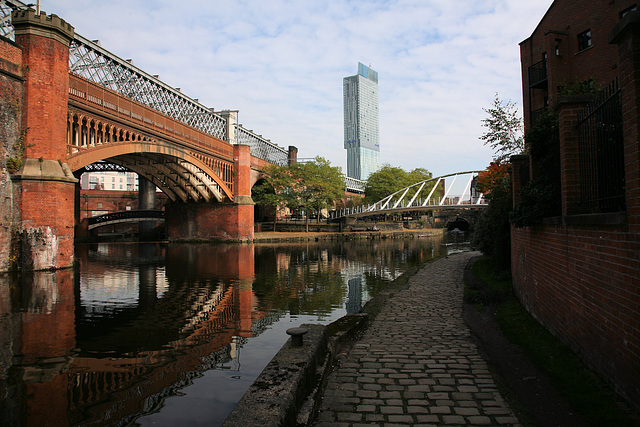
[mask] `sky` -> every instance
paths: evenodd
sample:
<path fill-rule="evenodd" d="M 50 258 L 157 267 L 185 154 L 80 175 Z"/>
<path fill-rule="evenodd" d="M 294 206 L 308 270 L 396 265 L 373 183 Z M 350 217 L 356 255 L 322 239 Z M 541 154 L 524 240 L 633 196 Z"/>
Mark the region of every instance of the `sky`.
<path fill-rule="evenodd" d="M 518 43 L 530 36 L 553 0 L 332 0 L 318 1 L 286 0 L 70 0 L 41 0 L 41 10 L 56 14 L 75 27 L 75 31 L 90 40 L 100 40 L 102 47 L 124 59 L 132 59 L 135 65 L 211 108 L 239 110 L 239 123 L 282 147 L 297 146 L 299 158 L 323 157 L 346 172 L 346 151 L 343 144 L 342 79 L 357 74 L 358 61 L 379 72 L 380 161 L 408 171 L 423 167 L 437 176 L 461 171 L 482 170 L 492 161 L 493 151 L 479 139 L 486 129 L 481 125 L 495 96 L 522 105 L 521 75 Z"/>

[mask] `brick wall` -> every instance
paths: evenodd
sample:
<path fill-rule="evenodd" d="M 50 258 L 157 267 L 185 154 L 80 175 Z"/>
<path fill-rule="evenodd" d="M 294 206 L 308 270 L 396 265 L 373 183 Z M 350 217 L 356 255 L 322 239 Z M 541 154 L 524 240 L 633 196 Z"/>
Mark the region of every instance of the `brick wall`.
<path fill-rule="evenodd" d="M 18 164 L 11 162 L 21 158 L 20 142 L 22 133 L 21 122 L 23 91 L 22 62 L 22 48 L 8 39 L 0 36 L 0 153 L 3 160 L 0 165 L 0 271 L 6 271 L 10 269 L 11 247 L 11 237 L 14 224 L 20 220 L 20 215 L 14 203 L 11 176 L 6 164 L 15 168 Z"/>
<path fill-rule="evenodd" d="M 21 180 L 14 183 L 16 203 L 22 214 L 22 221 L 20 229 L 17 233 L 20 239 L 21 269 L 26 270 L 35 270 L 70 267 L 73 263 L 75 222 L 73 216 L 75 191 L 73 186 L 66 182 L 45 181 L 37 180 Z"/>
<path fill-rule="evenodd" d="M 92 213 L 97 212 L 119 212 L 129 210 L 138 210 L 138 193 L 129 191 L 107 190 L 80 190 L 80 219 L 93 216 Z M 164 193 L 155 192 L 155 209 L 162 210 L 167 202 L 168 198 Z"/>
<path fill-rule="evenodd" d="M 608 228 L 560 226 L 549 225 L 512 230 L 512 261 L 514 289 L 528 311 L 555 334 L 565 341 L 595 369 L 613 382 L 617 389 L 632 402 L 640 403 L 640 273 L 640 243 L 635 235 L 625 232 L 622 226 L 612 226 Z"/>
<path fill-rule="evenodd" d="M 165 222 L 169 240 L 196 240 L 203 239 L 237 241 L 253 240 L 254 235 L 253 210 L 253 205 L 247 204 L 215 203 L 172 203 L 165 206 Z"/>
<path fill-rule="evenodd" d="M 571 11 L 576 11 L 575 19 L 591 26 L 595 44 L 611 38 L 613 44 L 607 48 L 601 66 L 615 64 L 600 76 L 611 74 L 620 81 L 623 108 L 625 187 L 626 210 L 614 213 L 579 215 L 580 181 L 576 125 L 578 111 L 584 107 L 585 98 L 559 98 L 557 103 L 560 131 L 562 216 L 546 219 L 542 225 L 512 229 L 512 269 L 514 290 L 528 311 L 552 332 L 569 345 L 594 369 L 605 377 L 619 393 L 640 410 L 640 173 L 639 169 L 640 85 L 640 17 L 633 13 L 618 24 L 619 16 L 609 9 L 625 7 L 625 2 L 598 2 L 594 4 L 556 0 L 536 31 L 549 30 L 549 21 L 561 26 L 562 21 L 574 31 L 577 24 L 569 18 Z M 588 78 L 589 73 L 598 74 L 596 68 L 580 70 L 582 53 L 566 60 L 566 72 L 579 78 Z M 514 185 L 514 193 L 520 189 Z"/>

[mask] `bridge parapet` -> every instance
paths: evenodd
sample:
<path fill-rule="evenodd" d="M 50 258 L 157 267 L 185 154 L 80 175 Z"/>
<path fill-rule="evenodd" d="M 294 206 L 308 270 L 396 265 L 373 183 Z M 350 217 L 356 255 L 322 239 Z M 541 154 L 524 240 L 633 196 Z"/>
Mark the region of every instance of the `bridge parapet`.
<path fill-rule="evenodd" d="M 233 159 L 233 148 L 226 142 L 220 138 L 187 125 L 144 104 L 123 96 L 105 86 L 98 84 L 78 75 L 69 74 L 69 98 L 71 105 L 85 107 L 95 111 L 122 119 L 133 125 L 141 126 L 152 133 L 182 144 L 190 147 L 195 146 L 229 159 Z M 83 144 L 75 140 L 71 145 L 72 154 Z M 115 140 L 120 136 L 116 135 Z"/>

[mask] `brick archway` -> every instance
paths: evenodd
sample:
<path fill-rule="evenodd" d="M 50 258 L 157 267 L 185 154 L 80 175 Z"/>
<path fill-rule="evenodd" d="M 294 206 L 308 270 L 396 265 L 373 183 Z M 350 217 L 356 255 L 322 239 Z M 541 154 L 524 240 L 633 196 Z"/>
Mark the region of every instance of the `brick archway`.
<path fill-rule="evenodd" d="M 67 138 L 68 164 L 73 172 L 89 164 L 102 160 L 108 160 L 126 167 L 151 181 L 174 201 L 234 201 L 233 187 L 234 167 L 232 159 L 217 158 L 177 144 L 159 140 L 121 124 L 71 110 L 68 115 Z"/>

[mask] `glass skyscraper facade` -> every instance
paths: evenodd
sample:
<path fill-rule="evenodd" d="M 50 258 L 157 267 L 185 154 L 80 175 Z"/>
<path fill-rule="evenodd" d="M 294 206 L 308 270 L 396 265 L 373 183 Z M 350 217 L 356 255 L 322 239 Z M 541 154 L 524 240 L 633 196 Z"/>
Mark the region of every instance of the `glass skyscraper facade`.
<path fill-rule="evenodd" d="M 344 131 L 344 147 L 347 151 L 347 176 L 355 179 L 366 180 L 370 174 L 379 169 L 379 119 L 378 96 L 378 72 L 358 62 L 358 75 L 343 78 Z"/>

